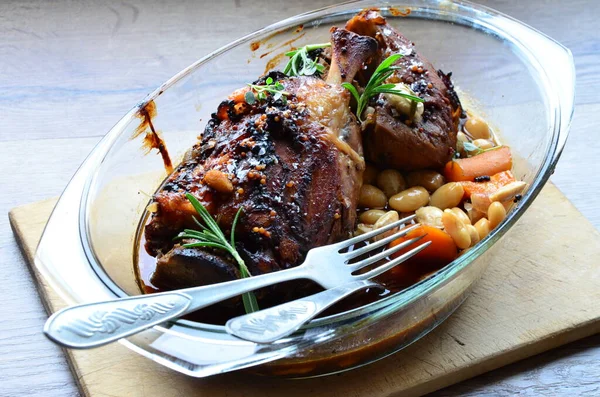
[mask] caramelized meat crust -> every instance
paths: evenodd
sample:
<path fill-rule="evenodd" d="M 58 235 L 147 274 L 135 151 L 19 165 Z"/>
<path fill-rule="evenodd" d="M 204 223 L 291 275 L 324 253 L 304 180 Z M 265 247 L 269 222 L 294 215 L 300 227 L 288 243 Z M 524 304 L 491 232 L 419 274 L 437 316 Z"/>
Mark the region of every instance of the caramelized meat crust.
<path fill-rule="evenodd" d="M 215 217 L 222 230 L 229 232 L 238 209 L 243 209 L 235 231 L 236 247 L 253 276 L 299 265 L 311 248 L 332 243 L 348 237 L 354 229 L 357 202 L 364 166 L 359 125 L 349 107 L 350 93 L 338 84 L 351 79 L 367 60 L 374 56 L 377 45 L 373 39 L 340 29 L 332 32 L 333 47 L 338 50 L 341 42 L 360 41 L 364 52 L 339 60 L 334 53 L 327 81 L 313 76 L 290 77 L 274 71 L 252 83 L 265 86 L 267 78 L 280 82 L 287 94 L 285 99 L 274 100 L 272 95 L 251 105 L 245 101 L 246 87 L 236 91 L 221 103 L 209 122 L 201 138 L 154 196 L 157 209 L 145 227 L 146 251 L 159 259 L 151 281 L 159 289 L 170 289 L 207 284 L 237 278 L 240 274 L 225 253 L 207 248 L 194 248 L 205 253 L 193 254 L 172 240 L 185 228 L 197 228 L 193 220 L 195 211 L 184 195 L 191 192 Z M 279 285 L 278 302 L 294 295 L 291 288 L 284 292 Z M 266 294 L 262 290 L 259 299 Z"/>

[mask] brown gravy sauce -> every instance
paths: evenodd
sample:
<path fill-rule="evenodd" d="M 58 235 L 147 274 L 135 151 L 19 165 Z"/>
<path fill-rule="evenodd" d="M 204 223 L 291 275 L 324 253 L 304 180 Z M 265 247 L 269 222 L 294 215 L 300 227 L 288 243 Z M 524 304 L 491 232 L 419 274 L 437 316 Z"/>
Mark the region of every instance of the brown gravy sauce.
<path fill-rule="evenodd" d="M 152 120 L 157 114 L 155 101 L 151 100 L 144 105 L 135 116 L 141 120 L 139 125 L 134 132 L 131 137 L 132 140 L 145 133 L 143 140 L 142 147 L 148 153 L 153 149 L 157 149 L 161 156 L 164 164 L 165 169 L 168 174 L 172 173 L 173 167 L 171 159 L 167 149 L 166 144 L 154 126 Z"/>
<path fill-rule="evenodd" d="M 405 17 L 410 15 L 411 11 L 409 8 L 408 8 L 403 11 L 395 7 L 389 7 L 389 11 L 392 16 L 400 16 Z"/>
<path fill-rule="evenodd" d="M 292 43 L 302 38 L 306 33 L 307 32 L 302 32 L 295 37 L 289 40 L 278 45 L 277 47 L 270 51 L 268 51 L 260 55 L 261 59 L 271 54 L 275 51 L 279 49 L 283 48 L 289 45 L 291 47 L 292 47 Z"/>

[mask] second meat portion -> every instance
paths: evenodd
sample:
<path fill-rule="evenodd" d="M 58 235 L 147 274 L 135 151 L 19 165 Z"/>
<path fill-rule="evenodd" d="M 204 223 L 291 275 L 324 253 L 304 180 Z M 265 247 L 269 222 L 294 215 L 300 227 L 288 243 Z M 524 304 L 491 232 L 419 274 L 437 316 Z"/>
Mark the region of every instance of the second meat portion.
<path fill-rule="evenodd" d="M 346 23 L 346 29 L 376 39 L 379 45 L 378 58 L 366 72 L 366 76 L 358 75 L 364 80 L 382 60 L 393 54 L 404 55 L 393 65 L 399 68 L 386 82 L 396 84 L 398 89 L 416 95 L 425 100 L 423 104 L 416 105 L 398 97 L 382 94 L 371 100 L 372 112 L 368 116 L 363 135 L 363 141 L 366 159 L 373 162 L 383 168 L 391 168 L 404 170 L 427 169 L 438 169 L 451 159 L 455 149 L 459 118 L 462 113 L 461 105 L 448 75 L 436 70 L 434 66 L 417 51 L 414 44 L 386 22 L 385 18 L 377 10 L 369 9 L 361 12 Z"/>

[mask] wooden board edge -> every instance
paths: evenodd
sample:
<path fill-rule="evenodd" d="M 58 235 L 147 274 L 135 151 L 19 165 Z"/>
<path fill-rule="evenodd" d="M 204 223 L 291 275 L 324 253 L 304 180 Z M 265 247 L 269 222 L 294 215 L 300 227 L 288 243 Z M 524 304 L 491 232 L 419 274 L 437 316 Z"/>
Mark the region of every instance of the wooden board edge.
<path fill-rule="evenodd" d="M 31 253 L 27 251 L 24 245 L 23 234 L 16 219 L 16 214 L 19 210 L 29 206 L 34 206 L 36 203 L 13 208 L 9 212 L 9 222 L 19 249 L 25 260 L 29 271 L 33 279 L 39 295 L 39 299 L 45 309 L 47 314 L 52 314 L 52 309 L 49 304 L 50 300 L 47 291 L 42 286 L 42 280 L 41 276 L 34 266 L 34 258 L 35 252 Z"/>
<path fill-rule="evenodd" d="M 9 222 L 19 249 L 25 260 L 33 281 L 38 292 L 39 299 L 49 317 L 54 311 L 50 304 L 51 300 L 48 294 L 48 290 L 43 287 L 43 277 L 37 270 L 34 265 L 35 250 L 31 253 L 24 248 L 23 233 L 16 219 L 16 214 L 21 211 L 25 210 L 30 207 L 36 207 L 43 203 L 56 202 L 59 198 L 51 198 L 44 200 L 16 207 L 11 209 L 8 214 Z M 72 350 L 60 347 L 61 351 L 65 354 L 68 366 L 82 395 L 89 396 L 92 394 L 83 380 L 84 375 L 77 364 L 77 361 Z"/>
<path fill-rule="evenodd" d="M 547 335 L 543 338 L 529 344 L 518 346 L 474 363 L 471 367 L 465 368 L 426 382 L 403 391 L 390 394 L 389 397 L 417 397 L 425 395 L 492 371 L 518 362 L 535 356 L 559 347 L 594 335 L 600 333 L 600 321 L 591 321 L 579 327 Z"/>
<path fill-rule="evenodd" d="M 582 216 L 584 222 L 588 224 L 596 233 L 600 238 L 600 228 L 596 227 L 573 203 L 572 201 L 568 199 L 561 189 L 550 180 L 543 186 L 543 187 L 532 203 L 533 204 L 538 198 L 542 194 L 543 190 L 549 187 L 556 190 L 558 193 L 566 198 L 564 205 L 567 205 Z"/>

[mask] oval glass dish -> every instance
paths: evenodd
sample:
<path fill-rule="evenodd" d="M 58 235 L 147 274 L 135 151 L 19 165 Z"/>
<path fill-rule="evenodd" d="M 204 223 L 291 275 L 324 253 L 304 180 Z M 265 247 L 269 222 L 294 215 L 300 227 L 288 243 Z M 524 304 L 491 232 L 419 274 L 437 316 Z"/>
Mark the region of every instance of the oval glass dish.
<path fill-rule="evenodd" d="M 315 320 L 291 336 L 275 343 L 262 345 L 244 341 L 228 335 L 223 327 L 182 320 L 162 325 L 120 341 L 125 346 L 172 369 L 198 378 L 244 368 L 254 373 L 291 377 L 309 377 L 349 370 L 390 355 L 422 337 L 447 318 L 464 300 L 487 266 L 491 256 L 502 252 L 502 239 L 529 206 L 551 174 L 565 143 L 573 110 L 575 67 L 569 50 L 541 33 L 511 18 L 489 9 L 466 2 L 415 0 L 394 4 L 372 1 L 350 2 L 289 18 L 238 40 L 201 59 L 175 76 L 139 103 L 114 126 L 84 162 L 63 193 L 47 225 L 35 257 L 38 266 L 52 287 L 70 304 L 98 301 L 140 293 L 136 280 L 133 263 L 137 228 L 152 194 L 167 175 L 161 156 L 142 150 L 142 136 L 136 137 L 136 130 L 145 122 L 139 111 L 153 100 L 157 111 L 150 126 L 160 133 L 175 165 L 195 142 L 218 103 L 231 92 L 264 73 L 266 68 L 282 67 L 287 60 L 282 55 L 292 47 L 328 40 L 330 27 L 342 24 L 361 9 L 377 6 L 391 24 L 416 43 L 421 53 L 440 69 L 451 73 L 463 101 L 478 109 L 500 134 L 502 142 L 509 145 L 516 159 L 515 176 L 529 184 L 529 188 L 501 225 L 469 251 L 431 277 L 400 292 L 358 309 Z"/>

